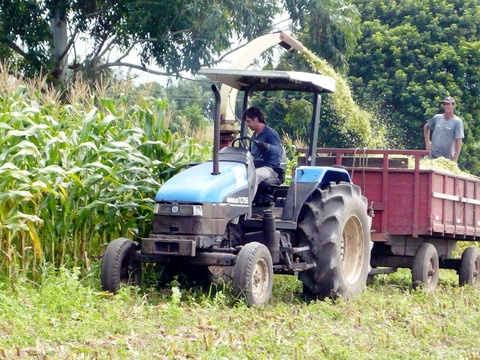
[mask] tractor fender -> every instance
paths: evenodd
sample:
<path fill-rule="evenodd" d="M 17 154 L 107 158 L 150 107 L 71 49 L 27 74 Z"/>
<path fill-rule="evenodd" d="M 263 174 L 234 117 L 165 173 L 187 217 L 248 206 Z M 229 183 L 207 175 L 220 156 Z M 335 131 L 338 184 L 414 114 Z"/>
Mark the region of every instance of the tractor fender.
<path fill-rule="evenodd" d="M 303 205 L 317 188 L 323 188 L 331 183 L 338 183 L 343 182 L 352 183 L 349 173 L 342 167 L 327 167 L 305 166 L 301 166 L 296 169 L 284 203 L 284 208 L 282 214 L 282 220 L 297 222 L 299 214 Z"/>

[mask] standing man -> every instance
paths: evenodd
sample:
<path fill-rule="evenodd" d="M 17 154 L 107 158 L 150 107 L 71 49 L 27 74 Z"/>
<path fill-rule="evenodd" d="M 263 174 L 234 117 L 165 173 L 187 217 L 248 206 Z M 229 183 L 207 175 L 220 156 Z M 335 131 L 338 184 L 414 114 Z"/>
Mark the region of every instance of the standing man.
<path fill-rule="evenodd" d="M 253 133 L 252 139 L 255 140 L 250 143 L 250 151 L 254 159 L 256 174 L 257 187 L 263 181 L 272 177 L 277 178 L 283 153 L 283 150 L 278 132 L 266 125 L 265 117 L 260 108 L 254 106 L 247 109 L 243 115 L 243 119 L 248 127 Z"/>
<path fill-rule="evenodd" d="M 430 158 L 444 157 L 457 163 L 461 151 L 464 134 L 464 129 L 462 120 L 453 113 L 456 106 L 456 102 L 454 98 L 449 96 L 442 100 L 444 110 L 444 114 L 438 114 L 429 119 L 424 126 L 424 134 L 426 149 L 430 151 Z M 430 138 L 430 133 L 432 132 L 431 141 Z"/>

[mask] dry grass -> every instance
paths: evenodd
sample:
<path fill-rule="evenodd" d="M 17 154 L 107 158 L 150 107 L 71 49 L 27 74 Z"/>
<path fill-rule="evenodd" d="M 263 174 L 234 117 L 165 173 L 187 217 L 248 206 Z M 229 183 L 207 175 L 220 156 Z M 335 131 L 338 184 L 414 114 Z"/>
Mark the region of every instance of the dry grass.
<path fill-rule="evenodd" d="M 20 85 L 23 85 L 23 81 L 21 80 L 16 72 L 10 72 L 8 68 L 4 64 L 0 63 L 0 87 L 4 93 L 5 96 L 8 96 L 12 94 L 17 90 Z"/>

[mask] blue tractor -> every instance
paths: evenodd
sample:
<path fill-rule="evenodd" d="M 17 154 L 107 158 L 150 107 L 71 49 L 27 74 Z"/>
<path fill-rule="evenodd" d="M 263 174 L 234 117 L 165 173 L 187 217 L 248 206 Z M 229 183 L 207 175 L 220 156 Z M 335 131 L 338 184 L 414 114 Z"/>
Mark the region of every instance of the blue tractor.
<path fill-rule="evenodd" d="M 297 167 L 288 186 L 281 181 L 260 184 L 254 197 L 256 176 L 253 160 L 248 148 L 249 140 L 247 127 L 242 123 L 239 136 L 231 142 L 231 146 L 220 147 L 220 111 L 221 95 L 216 85 L 212 85 L 216 103 L 215 112 L 213 160 L 192 166 L 165 182 L 156 194 L 152 233 L 138 242 L 123 238 L 116 239 L 109 244 L 102 259 L 101 282 L 104 290 L 116 293 L 122 284 L 140 284 L 142 263 L 157 263 L 170 270 L 187 270 L 213 282 L 229 281 L 235 294 L 245 299 L 250 306 L 265 304 L 271 297 L 274 273 L 298 276 L 303 284 L 303 294 L 309 299 L 332 297 L 350 297 L 364 290 L 370 269 L 371 240 L 370 235 L 371 219 L 368 214 L 366 198 L 361 194 L 359 187 L 353 184 L 347 171 L 340 167 L 325 167 L 315 166 L 316 151 L 322 94 L 335 91 L 335 84 L 333 78 L 304 72 L 203 69 L 199 72 L 215 83 L 227 85 L 244 94 L 243 110 L 248 107 L 251 96 L 259 92 L 279 90 L 311 93 L 313 105 L 307 165 Z"/>

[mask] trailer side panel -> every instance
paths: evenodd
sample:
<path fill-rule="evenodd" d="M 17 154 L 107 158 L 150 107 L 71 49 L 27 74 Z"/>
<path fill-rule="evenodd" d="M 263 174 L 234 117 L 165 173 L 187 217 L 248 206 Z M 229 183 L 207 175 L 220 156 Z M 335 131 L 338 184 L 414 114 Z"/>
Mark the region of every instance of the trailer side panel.
<path fill-rule="evenodd" d="M 318 149 L 319 156 L 328 154 L 335 158 L 337 165 L 347 164 L 355 166 L 346 166 L 354 183 L 360 186 L 369 203 L 374 215 L 372 226 L 372 241 L 388 241 L 389 237 L 400 235 L 415 237 L 425 237 L 444 238 L 462 240 L 475 240 L 480 234 L 480 196 L 479 192 L 480 180 L 474 176 L 470 177 L 432 170 L 422 170 L 419 166 L 421 156 L 425 155 L 425 151 L 405 150 L 362 150 L 361 155 L 357 149 Z M 391 164 L 402 163 L 406 161 L 392 161 L 392 157 L 396 157 L 404 155 L 405 159 L 407 155 L 415 158 L 415 168 L 392 168 Z M 368 167 L 368 156 L 374 156 L 378 165 L 378 157 L 382 157 L 381 167 Z"/>

